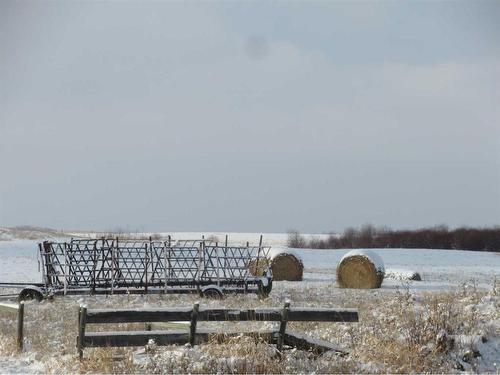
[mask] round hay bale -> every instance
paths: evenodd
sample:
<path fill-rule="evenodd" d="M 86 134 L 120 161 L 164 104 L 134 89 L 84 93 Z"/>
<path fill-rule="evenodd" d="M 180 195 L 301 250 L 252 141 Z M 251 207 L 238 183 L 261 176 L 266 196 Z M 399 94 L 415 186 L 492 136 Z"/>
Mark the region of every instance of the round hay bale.
<path fill-rule="evenodd" d="M 303 277 L 303 271 L 304 267 L 301 259 L 297 255 L 290 252 L 283 251 L 277 254 L 271 258 L 271 267 L 273 274 L 273 280 L 278 281 L 286 280 L 287 281 L 301 281 Z"/>
<path fill-rule="evenodd" d="M 268 255 L 268 258 L 259 259 L 258 266 L 256 259 L 249 261 L 249 268 L 252 275 L 257 276 L 261 276 L 266 268 L 270 265 L 273 275 L 273 281 L 301 281 L 303 277 L 303 272 L 304 268 L 302 260 L 298 254 L 288 249 L 271 249 Z"/>
<path fill-rule="evenodd" d="M 384 265 L 380 257 L 372 251 L 368 250 L 353 250 L 344 255 L 337 266 L 337 279 L 338 285 L 342 288 L 367 289 L 379 288 L 381 286 L 385 272 Z"/>
<path fill-rule="evenodd" d="M 257 266 L 257 259 L 254 259 L 250 260 L 249 264 L 249 268 L 250 272 L 253 276 L 263 276 L 264 273 L 270 265 L 270 261 L 266 258 L 260 258 Z"/>

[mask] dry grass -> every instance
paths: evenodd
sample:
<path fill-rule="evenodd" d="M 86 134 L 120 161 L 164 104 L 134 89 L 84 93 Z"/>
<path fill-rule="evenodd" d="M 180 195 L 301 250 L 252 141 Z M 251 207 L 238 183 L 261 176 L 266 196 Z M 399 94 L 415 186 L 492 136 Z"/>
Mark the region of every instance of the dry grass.
<path fill-rule="evenodd" d="M 164 237 L 159 233 L 146 234 L 138 232 L 129 232 L 118 231 L 114 232 L 104 232 L 92 234 L 91 238 L 106 238 L 113 239 L 117 238 L 120 240 L 145 240 L 150 238 L 156 241 L 160 240 L 164 240 L 168 239 Z"/>
<path fill-rule="evenodd" d="M 70 372 L 75 373 L 215 373 L 303 373 L 308 372 L 331 373 L 363 373 L 452 372 L 467 364 L 461 359 L 466 348 L 454 342 L 458 336 L 477 336 L 492 337 L 499 334 L 491 331 L 490 322 L 499 318 L 498 309 L 482 310 L 476 308 L 488 296 L 494 308 L 500 302 L 497 282 L 490 292 L 479 291 L 474 283 L 466 283 L 454 292 L 412 294 L 404 284 L 398 291 L 356 290 L 335 289 L 330 282 L 301 285 L 283 282 L 278 284 L 268 300 L 260 301 L 254 296 L 230 296 L 221 303 L 226 307 L 251 308 L 282 305 L 284 299 L 291 299 L 296 306 L 359 307 L 361 320 L 359 324 L 339 323 L 334 324 L 306 322 L 290 323 L 290 328 L 351 349 L 351 354 L 343 359 L 331 353 L 317 357 L 307 352 L 296 350 L 286 350 L 281 358 L 277 357 L 275 348 L 257 339 L 242 336 L 228 339 L 221 344 L 211 343 L 194 347 L 185 346 L 159 347 L 152 345 L 145 349 L 130 348 L 122 349 L 86 349 L 83 362 L 78 361 L 76 352 L 77 310 L 80 303 L 85 303 L 90 307 L 191 306 L 198 297 L 181 295 L 157 296 L 68 297 L 26 305 L 26 352 L 34 355 L 35 359 L 43 363 L 47 372 L 54 373 Z M 1 315 L 0 320 L 0 355 L 15 355 L 14 318 Z M 138 325 L 120 325 L 89 326 L 89 330 L 138 328 Z M 220 306 L 220 301 L 202 300 L 204 306 Z M 270 329 L 271 323 L 257 323 L 252 328 Z M 474 372 L 474 360 L 470 360 L 470 370 Z M 139 356 L 146 360 L 137 362 Z"/>
<path fill-rule="evenodd" d="M 0 227 L 0 240 L 8 240 L 13 238 L 27 240 L 38 240 L 43 239 L 49 237 L 60 237 L 66 235 L 63 231 L 47 228 L 32 226 L 15 226 L 17 227 L 7 228 Z"/>

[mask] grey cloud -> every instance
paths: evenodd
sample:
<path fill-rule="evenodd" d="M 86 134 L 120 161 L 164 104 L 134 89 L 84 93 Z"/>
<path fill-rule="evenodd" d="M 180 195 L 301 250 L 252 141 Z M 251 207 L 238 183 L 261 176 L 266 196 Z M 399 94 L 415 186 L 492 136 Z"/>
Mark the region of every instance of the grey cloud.
<path fill-rule="evenodd" d="M 369 222 L 406 227 L 445 223 L 451 225 L 496 225 L 500 216 L 499 96 L 500 72 L 495 57 L 471 60 L 468 55 L 450 62 L 433 62 L 430 51 L 427 62 L 360 61 L 350 64 L 335 62 L 328 44 L 306 49 L 291 31 L 287 38 L 264 30 L 244 30 L 233 26 L 219 6 L 173 3 L 47 3 L 4 3 L 0 39 L 0 150 L 2 181 L 0 188 L 0 225 L 33 224 L 63 228 L 113 229 L 120 226 L 143 230 L 283 231 L 294 226 L 305 231 L 326 231 Z M 319 17 L 317 24 L 309 24 L 310 30 L 330 30 L 330 25 Z M 365 22 L 385 16 L 385 12 L 375 9 Z"/>

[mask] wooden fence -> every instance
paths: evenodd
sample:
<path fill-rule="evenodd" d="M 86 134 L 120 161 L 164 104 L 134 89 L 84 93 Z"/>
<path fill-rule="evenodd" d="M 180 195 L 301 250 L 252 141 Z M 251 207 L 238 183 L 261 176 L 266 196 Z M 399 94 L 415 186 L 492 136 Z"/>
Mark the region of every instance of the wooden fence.
<path fill-rule="evenodd" d="M 0 311 L 10 313 L 17 314 L 17 347 L 20 352 L 23 348 L 24 334 L 24 301 L 17 304 L 8 303 L 4 303 L 0 302 Z"/>
<path fill-rule="evenodd" d="M 308 308 L 291 308 L 287 301 L 282 309 L 273 308 L 267 309 L 252 309 L 244 310 L 223 308 L 217 309 L 200 309 L 198 302 L 191 308 L 143 309 L 88 309 L 84 306 L 79 307 L 79 321 L 77 343 L 79 357 L 83 358 L 83 350 L 87 347 L 110 347 L 143 346 L 153 339 L 157 345 L 188 344 L 194 345 L 206 342 L 215 336 L 224 337 L 246 334 L 261 338 L 270 343 L 276 344 L 279 353 L 284 345 L 291 346 L 320 353 L 331 350 L 336 351 L 342 354 L 347 354 L 346 350 L 335 347 L 331 343 L 286 330 L 287 322 L 292 321 L 339 322 L 358 322 L 358 309 Z M 121 331 L 99 332 L 86 332 L 87 324 L 124 323 L 134 323 L 173 322 L 171 321 L 190 322 L 189 330 Z M 280 322 L 279 330 L 248 332 L 218 331 L 197 329 L 197 321 L 225 322 L 258 321 L 271 321 Z"/>

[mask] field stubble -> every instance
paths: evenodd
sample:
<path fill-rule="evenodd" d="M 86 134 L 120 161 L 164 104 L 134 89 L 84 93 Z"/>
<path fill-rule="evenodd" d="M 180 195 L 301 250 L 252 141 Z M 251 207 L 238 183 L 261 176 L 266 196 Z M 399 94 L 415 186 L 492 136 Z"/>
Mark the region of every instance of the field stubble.
<path fill-rule="evenodd" d="M 316 356 L 300 350 L 286 350 L 279 360 L 274 347 L 247 337 L 229 338 L 221 344 L 211 343 L 194 347 L 184 346 L 158 347 L 153 343 L 143 348 L 86 349 L 83 362 L 79 361 L 76 353 L 77 311 L 79 304 L 85 304 L 90 308 L 191 306 L 199 297 L 180 295 L 154 296 L 66 297 L 27 305 L 25 320 L 25 349 L 20 358 L 42 364 L 46 372 L 57 373 L 67 372 L 78 373 L 205 373 L 209 372 L 240 373 L 298 373 L 309 372 L 332 373 L 357 373 L 460 372 L 464 370 L 472 372 L 499 372 L 494 360 L 500 355 L 499 335 L 500 287 L 496 281 L 489 291 L 478 290 L 473 282 L 465 283 L 455 291 L 434 293 L 426 292 L 412 293 L 406 283 L 394 291 L 337 289 L 331 282 L 310 283 L 278 282 L 269 299 L 260 302 L 255 296 L 230 296 L 222 301 L 201 300 L 203 306 L 220 306 L 240 308 L 280 307 L 286 299 L 291 299 L 292 306 L 353 307 L 360 309 L 360 323 L 290 323 L 289 328 L 351 349 L 348 357 L 340 357 L 332 353 Z M 2 315 L 0 319 L 0 356 L 15 355 L 15 318 Z M 89 326 L 89 330 L 138 329 L 140 325 L 115 324 L 100 326 Z M 270 328 L 273 323 L 240 324 L 248 329 Z"/>

